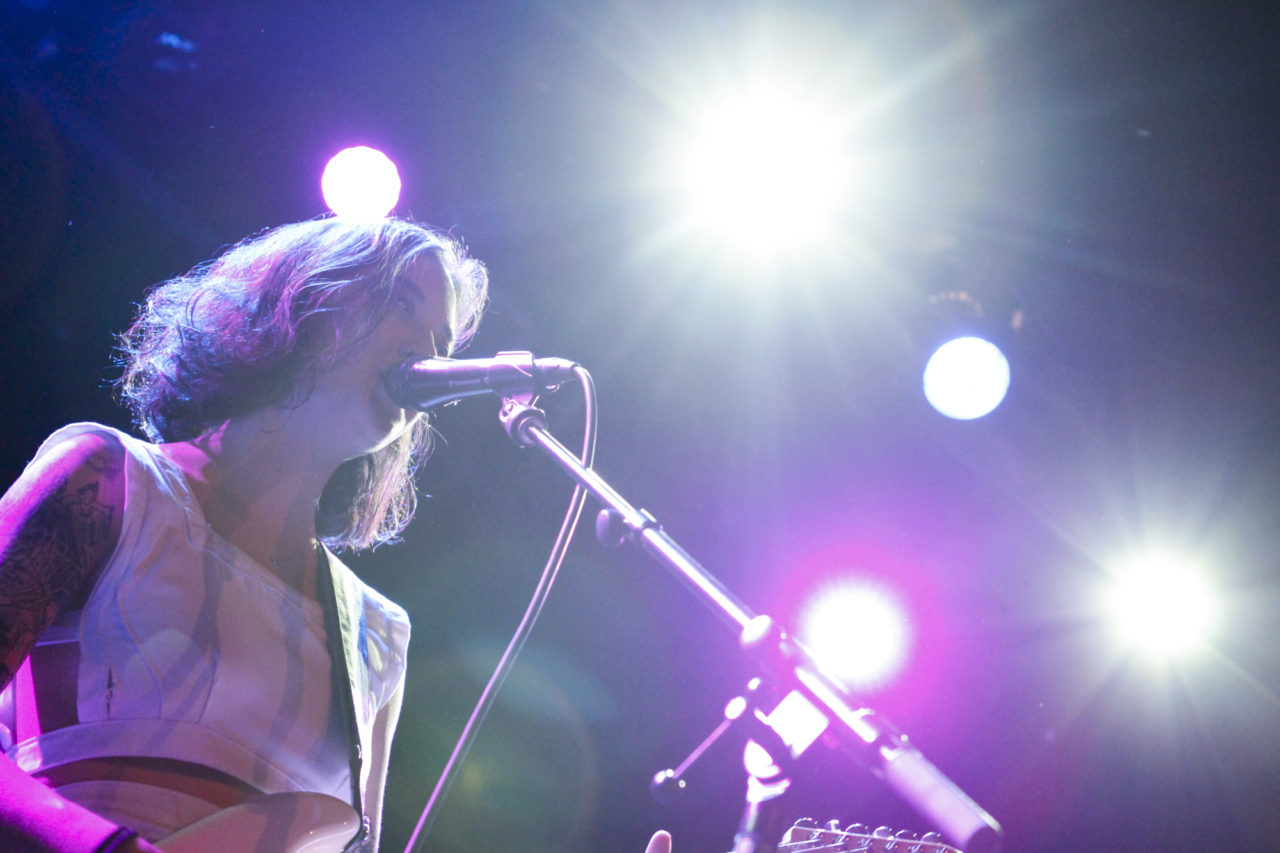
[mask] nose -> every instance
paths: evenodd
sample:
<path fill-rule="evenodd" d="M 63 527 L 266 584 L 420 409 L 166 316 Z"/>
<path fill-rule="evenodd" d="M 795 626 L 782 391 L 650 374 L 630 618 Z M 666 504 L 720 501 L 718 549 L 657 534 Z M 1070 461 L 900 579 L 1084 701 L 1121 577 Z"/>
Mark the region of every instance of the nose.
<path fill-rule="evenodd" d="M 433 357 L 446 358 L 451 355 L 447 338 L 442 340 L 435 331 L 428 334 L 429 344 L 429 350 Z"/>
<path fill-rule="evenodd" d="M 402 360 L 409 361 L 417 361 L 435 357 L 448 357 L 448 352 L 437 345 L 435 334 L 429 334 L 427 337 L 425 350 L 415 345 L 404 344 L 399 349 L 399 354 Z"/>

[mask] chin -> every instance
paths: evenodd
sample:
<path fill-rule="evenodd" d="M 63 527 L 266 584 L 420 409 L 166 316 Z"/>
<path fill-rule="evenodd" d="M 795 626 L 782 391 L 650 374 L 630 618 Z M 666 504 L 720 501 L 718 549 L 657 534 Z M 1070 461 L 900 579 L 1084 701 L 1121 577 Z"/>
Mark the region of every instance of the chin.
<path fill-rule="evenodd" d="M 391 427 L 384 432 L 382 437 L 369 452 L 371 453 L 380 451 L 398 440 L 411 431 L 414 426 L 423 415 L 419 412 L 409 412 L 405 410 L 400 410 L 400 414 Z"/>

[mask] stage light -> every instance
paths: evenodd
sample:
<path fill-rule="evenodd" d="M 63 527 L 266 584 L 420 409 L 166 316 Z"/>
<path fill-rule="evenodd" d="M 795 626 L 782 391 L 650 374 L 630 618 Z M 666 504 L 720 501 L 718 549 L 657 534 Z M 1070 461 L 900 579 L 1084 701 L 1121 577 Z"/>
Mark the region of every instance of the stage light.
<path fill-rule="evenodd" d="M 1130 563 L 1121 569 L 1107 595 L 1106 605 L 1115 629 L 1125 643 L 1155 657 L 1168 658 L 1189 652 L 1201 645 L 1212 631 L 1216 609 L 1213 592 L 1200 573 L 1175 558 L 1167 556 L 1150 556 Z"/>
<path fill-rule="evenodd" d="M 754 260 L 828 239 L 853 184 L 856 170 L 840 108 L 807 100 L 803 93 L 784 91 L 781 86 L 752 86 L 699 109 L 673 167 L 688 224 L 695 232 L 710 236 L 728 251 Z"/>
<path fill-rule="evenodd" d="M 363 221 L 372 221 L 386 217 L 395 207 L 398 202 L 401 189 L 401 182 L 397 168 L 390 158 L 382 152 L 365 146 L 345 148 L 331 158 L 325 168 L 321 180 L 322 193 L 327 205 L 338 217 Z"/>
<path fill-rule="evenodd" d="M 961 336 L 944 343 L 929 358 L 923 373 L 923 389 L 927 400 L 938 412 L 953 419 L 968 420 L 985 416 L 998 407 L 1006 396 L 1010 383 L 1011 373 L 1008 360 L 998 346 L 983 338 L 972 336 Z"/>
<path fill-rule="evenodd" d="M 817 591 L 803 608 L 798 621 L 798 636 L 819 662 L 852 689 L 864 691 L 885 685 L 899 673 L 906 662 L 911 643 L 911 632 L 908 614 L 896 595 L 886 587 L 870 581 L 847 579 L 832 583 Z"/>

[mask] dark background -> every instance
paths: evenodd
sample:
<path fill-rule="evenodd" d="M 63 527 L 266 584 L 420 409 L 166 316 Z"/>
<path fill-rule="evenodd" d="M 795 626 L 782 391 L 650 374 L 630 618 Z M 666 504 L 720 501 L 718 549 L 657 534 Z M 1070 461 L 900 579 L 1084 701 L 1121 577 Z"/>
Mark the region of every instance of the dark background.
<path fill-rule="evenodd" d="M 666 528 L 751 608 L 791 620 L 800 597 L 824 577 L 856 571 L 899 585 L 921 622 L 913 660 L 900 682 L 867 698 L 1006 827 L 1009 851 L 1280 851 L 1280 703 L 1277 644 L 1277 387 L 1280 52 L 1276 4 L 1229 2 L 469 2 L 24 2 L 0 6 L 0 382 L 0 477 L 10 482 L 48 431 L 72 419 L 128 425 L 110 397 L 112 342 L 146 288 L 262 228 L 323 213 L 317 178 L 327 157 L 345 144 L 377 145 L 398 161 L 406 185 L 399 212 L 456 231 L 492 269 L 493 306 L 470 352 L 522 349 L 577 359 L 593 371 L 601 402 L 598 471 Z M 653 803 L 646 780 L 690 751 L 749 675 L 730 633 L 676 583 L 634 552 L 602 550 L 584 529 L 528 646 L 430 837 L 427 850 L 639 851 L 653 828 L 672 828 L 680 853 L 728 850 L 744 786 L 737 743 L 719 743 L 693 771 L 681 803 Z M 568 481 L 537 454 L 512 447 L 498 426 L 494 399 L 448 408 L 437 420 L 446 439 L 422 476 L 428 497 L 405 542 L 355 561 L 368 580 L 404 604 L 415 621 L 409 693 L 393 762 L 385 850 L 400 850 L 470 706 L 526 603 L 568 495 Z M 898 165 L 874 208 L 848 214 L 843 241 L 774 269 L 730 267 L 700 238 L 672 233 L 670 200 L 652 178 L 655 150 L 688 120 L 689 98 L 709 68 L 729 77 L 752 50 L 801 54 L 819 70 L 810 81 L 868 109 L 863 139 Z M 1212 650 L 1173 667 L 1127 658 L 1096 611 L 1097 594 L 1118 554 L 1153 543 L 1185 553 L 1205 567 L 1224 603 Z M 946 421 L 926 407 L 916 378 L 933 325 L 926 297 L 960 287 L 979 297 L 1010 352 L 1015 384 L 1001 409 L 976 422 Z M 821 755 L 797 777 L 786 814 L 929 829 L 866 772 Z M 582 405 L 571 389 L 545 400 L 556 432 L 575 444 Z"/>

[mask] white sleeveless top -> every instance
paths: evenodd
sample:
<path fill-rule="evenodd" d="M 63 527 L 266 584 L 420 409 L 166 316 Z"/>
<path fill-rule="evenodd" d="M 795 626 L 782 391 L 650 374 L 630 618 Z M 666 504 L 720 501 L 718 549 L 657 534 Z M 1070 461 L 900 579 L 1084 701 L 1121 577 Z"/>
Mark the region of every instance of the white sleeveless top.
<path fill-rule="evenodd" d="M 36 458 L 58 443 L 88 431 L 114 435 L 126 449 L 126 502 L 119 542 L 72 628 L 79 644 L 77 723 L 15 744 L 0 725 L 0 738 L 9 756 L 28 773 L 84 758 L 126 754 L 199 763 L 245 781 L 267 793 L 308 790 L 351 801 L 349 747 L 341 703 L 335 704 L 330 656 L 322 606 L 300 594 L 209 528 L 181 470 L 150 444 L 98 424 L 74 424 L 55 432 L 42 446 Z M 410 631 L 406 612 L 362 582 L 330 554 L 360 739 L 366 756 L 374 717 L 402 683 Z M 153 811 L 155 790 L 135 793 L 147 802 L 131 802 L 119 783 L 79 783 L 68 788 L 118 786 L 110 790 L 82 790 L 85 805 L 122 822 L 140 822 L 139 812 Z M 154 832 L 167 833 L 216 809 L 196 803 L 175 803 L 171 818 L 144 815 Z M 60 794 L 79 800 L 76 790 L 60 789 Z"/>

